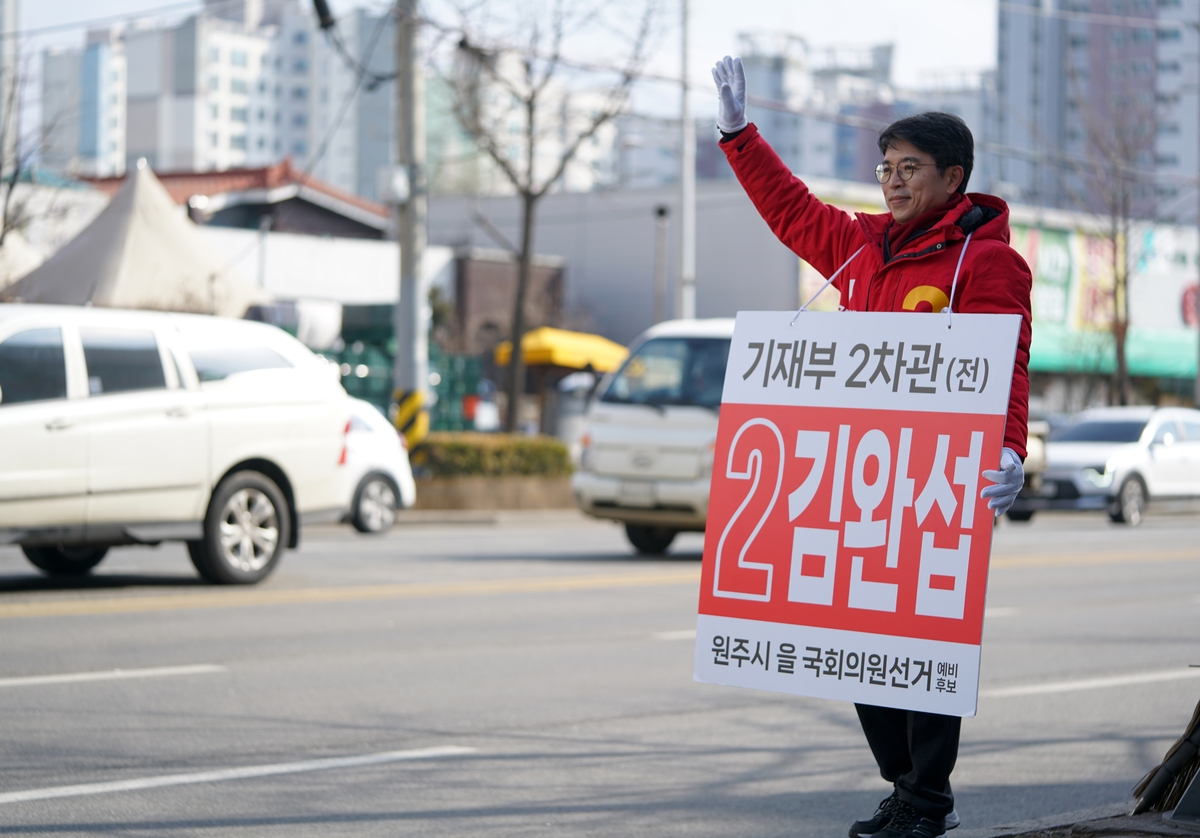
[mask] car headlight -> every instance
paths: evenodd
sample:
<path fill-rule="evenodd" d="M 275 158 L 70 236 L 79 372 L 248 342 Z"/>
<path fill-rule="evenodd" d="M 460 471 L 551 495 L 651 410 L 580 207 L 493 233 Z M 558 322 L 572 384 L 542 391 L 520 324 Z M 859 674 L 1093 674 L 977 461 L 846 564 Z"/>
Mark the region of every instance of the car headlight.
<path fill-rule="evenodd" d="M 700 470 L 701 476 L 708 476 L 711 474 L 714 461 L 715 449 L 715 439 L 705 446 L 700 456 Z"/>
<path fill-rule="evenodd" d="M 1113 471 L 1106 466 L 1084 467 L 1083 472 L 1085 478 L 1094 485 L 1099 488 L 1106 488 L 1112 485 L 1113 479 Z"/>

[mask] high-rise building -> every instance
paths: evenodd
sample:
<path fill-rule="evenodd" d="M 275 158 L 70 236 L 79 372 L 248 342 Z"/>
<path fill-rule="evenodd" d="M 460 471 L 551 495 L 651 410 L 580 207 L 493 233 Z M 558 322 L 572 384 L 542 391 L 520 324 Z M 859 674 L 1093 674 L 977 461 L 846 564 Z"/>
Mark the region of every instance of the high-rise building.
<path fill-rule="evenodd" d="M 324 36 L 307 4 L 292 0 L 206 0 L 204 11 L 173 26 L 129 28 L 90 34 L 84 49 L 47 51 L 43 57 L 43 165 L 82 175 L 99 176 L 118 174 L 141 158 L 163 171 L 204 171 L 263 166 L 286 157 L 331 185 L 370 198 L 376 198 L 379 170 L 393 161 L 394 85 L 385 81 L 394 71 L 394 27 L 389 17 L 358 10 L 338 20 L 339 33 L 347 51 L 373 74 L 360 85 L 357 70 Z"/>
<path fill-rule="evenodd" d="M 122 29 L 89 31 L 84 50 L 50 50 L 44 55 L 42 74 L 42 141 L 39 158 L 42 165 L 74 174 L 103 177 L 122 173 L 125 169 L 126 105 L 127 70 Z"/>
<path fill-rule="evenodd" d="M 896 95 L 891 80 L 892 44 L 885 44 L 862 48 L 814 47 L 798 36 L 769 33 L 741 34 L 741 50 L 749 95 L 781 104 L 786 110 L 750 103 L 746 117 L 756 124 L 792 171 L 811 177 L 870 179 L 870 168 L 860 160 L 875 143 L 871 131 L 855 127 L 850 120 L 839 120 L 839 115 L 886 119 Z"/>
<path fill-rule="evenodd" d="M 168 170 L 207 170 L 262 165 L 274 159 L 274 128 L 267 115 L 274 102 L 270 56 L 272 42 L 269 33 L 249 32 L 235 21 L 199 14 L 172 28 L 133 30 L 126 33 L 128 122 L 126 158 L 128 166 L 144 156 L 152 167 Z"/>
<path fill-rule="evenodd" d="M 1009 198 L 1037 205 L 1106 213 L 1126 199 L 1132 216 L 1193 223 L 1197 217 L 1197 193 L 1193 184 L 1200 166 L 1197 119 L 1200 109 L 1200 41 L 1195 23 L 1200 16 L 1200 0 L 1015 0 L 999 7 L 996 139 L 1006 150 L 997 162 L 999 189 Z"/>

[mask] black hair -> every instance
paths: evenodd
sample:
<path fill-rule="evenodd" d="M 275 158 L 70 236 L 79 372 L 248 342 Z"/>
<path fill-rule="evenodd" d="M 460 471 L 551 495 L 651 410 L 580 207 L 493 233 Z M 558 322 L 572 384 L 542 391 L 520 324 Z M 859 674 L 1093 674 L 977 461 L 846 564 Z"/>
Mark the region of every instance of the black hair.
<path fill-rule="evenodd" d="M 964 194 L 973 168 L 974 150 L 973 137 L 969 128 L 961 118 L 949 113 L 929 111 L 902 118 L 887 126 L 879 135 L 878 146 L 882 155 L 898 140 L 907 142 L 919 150 L 933 157 L 939 173 L 943 175 L 948 167 L 957 165 L 963 167 L 963 178 L 956 191 Z"/>

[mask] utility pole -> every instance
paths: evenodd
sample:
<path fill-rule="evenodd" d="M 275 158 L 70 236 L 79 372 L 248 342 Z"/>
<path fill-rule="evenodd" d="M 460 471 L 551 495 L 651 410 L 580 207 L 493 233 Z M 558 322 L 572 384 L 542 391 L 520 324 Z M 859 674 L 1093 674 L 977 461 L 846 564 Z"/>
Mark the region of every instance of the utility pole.
<path fill-rule="evenodd" d="M 419 20 L 416 0 L 400 0 L 396 5 L 396 85 L 398 165 L 407 176 L 408 194 L 399 196 L 397 233 L 400 250 L 399 301 L 394 313 L 394 329 L 397 350 L 393 370 L 394 400 L 398 406 L 394 421 L 399 431 L 404 434 L 411 448 L 423 440 L 429 429 L 428 405 L 429 401 L 427 290 L 422 268 L 427 236 L 427 201 L 425 177 L 425 109 L 424 82 L 418 49 Z"/>
<path fill-rule="evenodd" d="M 681 201 L 680 224 L 681 255 L 680 266 L 680 308 L 677 314 L 684 319 L 694 319 L 696 315 L 696 230 L 695 129 L 689 97 L 688 62 L 689 0 L 681 0 L 681 141 Z"/>

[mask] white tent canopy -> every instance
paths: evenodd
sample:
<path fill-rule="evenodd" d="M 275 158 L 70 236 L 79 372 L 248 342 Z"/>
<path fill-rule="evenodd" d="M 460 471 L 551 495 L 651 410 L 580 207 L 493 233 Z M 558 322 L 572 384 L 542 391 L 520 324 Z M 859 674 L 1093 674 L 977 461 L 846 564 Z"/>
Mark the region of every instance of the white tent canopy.
<path fill-rule="evenodd" d="M 250 304 L 265 301 L 267 296 L 236 273 L 201 238 L 191 221 L 185 218 L 150 169 L 141 164 L 130 175 L 104 211 L 73 240 L 42 265 L 0 293 L 4 299 L 27 302 L 207 313 L 240 318 Z"/>

